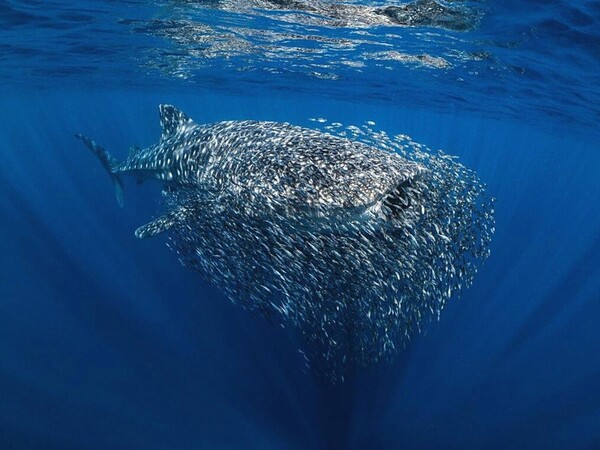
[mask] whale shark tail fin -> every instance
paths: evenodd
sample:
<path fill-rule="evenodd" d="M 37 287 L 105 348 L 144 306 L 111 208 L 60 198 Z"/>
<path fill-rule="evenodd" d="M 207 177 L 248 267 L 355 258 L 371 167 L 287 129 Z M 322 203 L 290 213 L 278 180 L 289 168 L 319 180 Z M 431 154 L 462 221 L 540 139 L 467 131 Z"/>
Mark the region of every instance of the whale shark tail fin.
<path fill-rule="evenodd" d="M 112 179 L 115 190 L 117 201 L 120 207 L 123 207 L 124 203 L 124 192 L 122 179 L 119 174 L 115 172 L 115 167 L 117 166 L 118 162 L 110 153 L 91 139 L 81 134 L 76 134 L 75 137 L 83 141 L 83 142 L 100 161 Z"/>

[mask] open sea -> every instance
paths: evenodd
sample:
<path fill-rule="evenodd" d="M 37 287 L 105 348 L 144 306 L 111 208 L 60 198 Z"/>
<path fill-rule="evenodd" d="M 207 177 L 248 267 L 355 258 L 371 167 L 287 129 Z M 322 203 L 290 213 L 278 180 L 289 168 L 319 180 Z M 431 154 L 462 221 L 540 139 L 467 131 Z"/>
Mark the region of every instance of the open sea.
<path fill-rule="evenodd" d="M 600 0 L 425 0 L 405 1 L 311 0 L 104 0 L 0 0 L 0 375 L 0 449 L 600 449 Z M 293 327 L 281 327 L 227 299 L 221 290 L 181 264 L 163 236 L 141 241 L 133 233 L 160 210 L 160 185 L 125 180 L 125 206 L 119 209 L 106 171 L 73 135 L 84 132 L 122 160 L 131 146 L 150 147 L 160 139 L 158 104 L 173 104 L 199 123 L 246 119 L 285 122 L 319 130 L 336 123 L 404 135 L 434 151 L 442 150 L 476 173 L 495 200 L 495 234 L 472 285 L 450 299 L 438 319 L 427 320 L 392 357 L 350 370 L 343 381 L 334 382 L 305 364 L 302 335 Z"/>

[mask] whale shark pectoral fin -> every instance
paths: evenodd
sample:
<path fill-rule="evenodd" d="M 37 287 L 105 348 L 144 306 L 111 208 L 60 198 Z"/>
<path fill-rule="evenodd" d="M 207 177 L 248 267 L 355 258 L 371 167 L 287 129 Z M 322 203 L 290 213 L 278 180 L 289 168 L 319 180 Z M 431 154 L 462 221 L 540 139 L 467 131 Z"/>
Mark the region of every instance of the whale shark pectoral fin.
<path fill-rule="evenodd" d="M 176 226 L 181 218 L 173 212 L 170 212 L 138 228 L 135 232 L 135 237 L 142 239 L 152 237 L 156 235 L 164 232 Z"/>
<path fill-rule="evenodd" d="M 183 204 L 150 222 L 138 228 L 135 232 L 135 236 L 141 239 L 152 237 L 178 226 L 188 218 L 190 214 L 190 209 L 187 204 Z"/>
<path fill-rule="evenodd" d="M 159 107 L 159 114 L 162 131 L 161 141 L 176 133 L 187 124 L 193 121 L 186 115 L 186 114 L 171 105 L 160 104 Z"/>

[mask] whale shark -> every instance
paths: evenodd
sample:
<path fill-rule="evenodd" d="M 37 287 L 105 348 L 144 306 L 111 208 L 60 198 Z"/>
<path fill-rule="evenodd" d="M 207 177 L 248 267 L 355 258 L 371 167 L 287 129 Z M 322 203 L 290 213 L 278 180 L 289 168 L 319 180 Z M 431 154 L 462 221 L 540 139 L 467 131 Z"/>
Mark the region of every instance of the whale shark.
<path fill-rule="evenodd" d="M 148 238 L 164 233 L 183 265 L 199 272 L 204 279 L 218 287 L 229 299 L 259 313 L 271 321 L 298 328 L 305 341 L 304 352 L 309 363 L 333 379 L 342 379 L 347 368 L 356 364 L 367 365 L 398 350 L 428 317 L 438 317 L 447 300 L 471 284 L 480 262 L 489 256 L 489 245 L 494 228 L 493 201 L 476 174 L 443 153 L 435 154 L 422 151 L 420 146 L 398 146 L 383 133 L 368 142 L 285 123 L 248 120 L 198 124 L 172 105 L 159 105 L 162 134 L 158 143 L 144 149 L 133 147 L 126 159 L 119 161 L 95 141 L 80 134 L 76 135 L 96 156 L 111 177 L 119 205 L 124 206 L 123 177 L 128 176 L 139 182 L 155 180 L 163 185 L 162 213 L 135 231 L 137 238 Z"/>
<path fill-rule="evenodd" d="M 402 196 L 412 180 L 423 168 L 419 164 L 406 160 L 399 155 L 345 139 L 284 123 L 249 121 L 231 121 L 208 125 L 196 125 L 187 115 L 170 105 L 159 105 L 162 135 L 158 144 L 145 149 L 133 148 L 126 160 L 120 163 L 102 147 L 83 135 L 77 135 L 98 158 L 113 180 L 119 205 L 123 205 L 123 176 L 132 176 L 139 182 L 155 179 L 171 190 L 196 188 L 231 196 L 246 203 L 253 214 L 283 214 L 296 218 L 303 215 L 341 220 L 341 216 L 392 218 L 407 200 Z M 175 226 L 188 210 L 188 205 L 181 205 L 135 231 L 137 238 L 147 238 L 163 232 Z"/>

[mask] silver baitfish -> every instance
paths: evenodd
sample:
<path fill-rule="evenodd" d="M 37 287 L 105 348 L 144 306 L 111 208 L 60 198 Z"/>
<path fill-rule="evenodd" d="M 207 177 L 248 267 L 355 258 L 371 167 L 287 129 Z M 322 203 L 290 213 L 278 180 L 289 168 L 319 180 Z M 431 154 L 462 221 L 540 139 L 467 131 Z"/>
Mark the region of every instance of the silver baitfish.
<path fill-rule="evenodd" d="M 494 227 L 493 204 L 476 175 L 449 156 L 422 151 L 419 146 L 400 146 L 384 134 L 374 135 L 368 143 L 284 123 L 249 121 L 230 121 L 200 126 L 172 106 L 160 105 L 162 136 L 159 143 L 146 149 L 133 148 L 126 161 L 120 162 L 89 138 L 77 135 L 97 156 L 113 179 L 119 203 L 123 204 L 122 176 L 131 175 L 139 181 L 154 179 L 163 183 L 165 213 L 136 231 L 136 237 L 145 238 L 169 231 L 170 246 L 178 253 L 183 264 L 198 271 L 230 298 L 280 324 L 297 326 L 305 338 L 307 359 L 333 379 L 342 378 L 346 368 L 356 364 L 366 365 L 394 352 L 426 318 L 439 315 L 447 299 L 471 284 L 479 261 L 486 258 Z"/>

